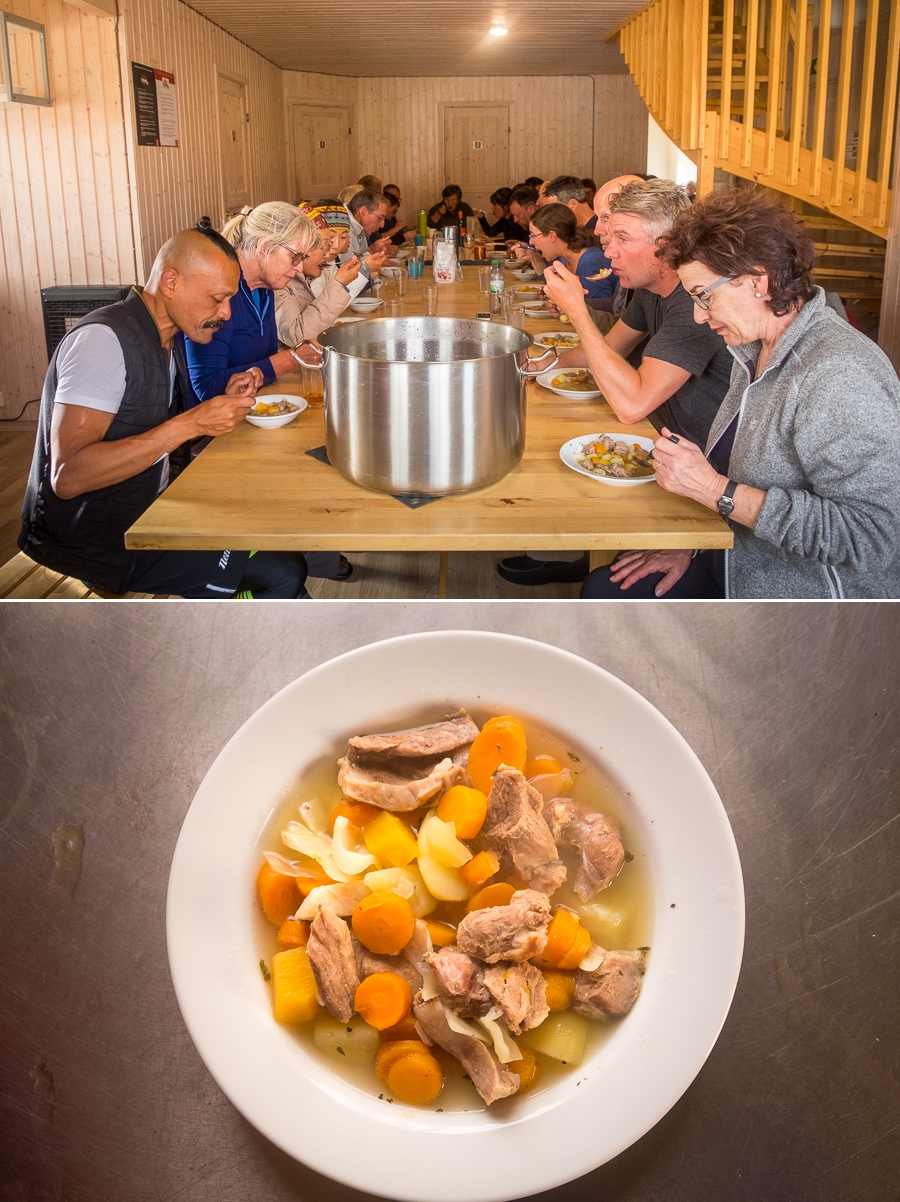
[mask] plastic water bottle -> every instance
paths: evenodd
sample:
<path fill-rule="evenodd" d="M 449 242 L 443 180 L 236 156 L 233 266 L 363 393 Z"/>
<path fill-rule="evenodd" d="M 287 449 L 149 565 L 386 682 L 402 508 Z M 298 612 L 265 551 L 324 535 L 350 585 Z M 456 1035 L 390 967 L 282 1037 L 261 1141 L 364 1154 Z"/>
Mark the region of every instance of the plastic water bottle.
<path fill-rule="evenodd" d="M 505 282 L 502 261 L 499 259 L 493 259 L 492 264 L 490 278 L 490 309 L 492 313 L 499 313 L 501 308 L 501 298 L 505 289 Z"/>
<path fill-rule="evenodd" d="M 418 216 L 418 234 L 424 239 L 427 235 L 428 231 L 427 222 L 427 215 L 425 209 L 420 209 Z"/>

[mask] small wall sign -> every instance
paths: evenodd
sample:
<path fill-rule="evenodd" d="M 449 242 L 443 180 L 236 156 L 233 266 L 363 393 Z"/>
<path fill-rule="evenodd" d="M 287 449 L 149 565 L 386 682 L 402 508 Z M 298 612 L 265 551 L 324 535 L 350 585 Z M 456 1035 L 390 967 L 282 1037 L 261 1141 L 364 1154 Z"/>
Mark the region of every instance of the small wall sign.
<path fill-rule="evenodd" d="M 481 140 L 473 141 L 473 148 L 479 150 L 483 148 L 483 143 Z"/>

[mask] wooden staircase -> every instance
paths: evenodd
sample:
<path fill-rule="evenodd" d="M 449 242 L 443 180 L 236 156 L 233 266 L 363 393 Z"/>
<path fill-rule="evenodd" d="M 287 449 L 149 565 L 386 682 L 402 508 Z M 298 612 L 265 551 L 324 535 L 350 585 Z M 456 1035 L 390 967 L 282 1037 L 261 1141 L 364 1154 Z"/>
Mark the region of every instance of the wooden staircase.
<path fill-rule="evenodd" d="M 698 194 L 712 190 L 716 170 L 765 185 L 824 215 L 842 219 L 837 229 L 858 228 L 885 240 L 892 196 L 890 181 L 900 48 L 900 4 L 895 0 L 865 0 L 865 20 L 855 21 L 863 3 L 818 0 L 817 6 L 803 0 L 653 0 L 606 39 L 616 40 L 651 114 L 677 145 L 698 162 Z M 822 270 L 833 267 L 858 291 L 874 289 L 882 257 L 875 242 L 862 254 L 832 253 L 831 243 L 847 240 L 816 237 L 824 245 Z M 842 7 L 840 24 L 832 20 Z M 863 260 L 850 267 L 848 258 Z"/>

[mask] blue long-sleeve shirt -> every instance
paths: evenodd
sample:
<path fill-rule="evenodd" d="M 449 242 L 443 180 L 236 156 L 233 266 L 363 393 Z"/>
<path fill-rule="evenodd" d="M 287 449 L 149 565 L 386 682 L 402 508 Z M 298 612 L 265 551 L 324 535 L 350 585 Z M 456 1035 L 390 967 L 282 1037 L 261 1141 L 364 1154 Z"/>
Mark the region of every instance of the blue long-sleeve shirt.
<path fill-rule="evenodd" d="M 611 274 L 600 280 L 591 280 L 587 278 L 611 267 L 611 263 L 605 255 L 600 247 L 592 246 L 585 249 L 579 260 L 575 272 L 585 288 L 589 299 L 598 299 L 612 296 L 616 286 L 616 277 Z M 556 261 L 566 264 L 564 258 Z"/>
<path fill-rule="evenodd" d="M 191 383 L 199 400 L 203 401 L 222 394 L 231 376 L 255 366 L 262 371 L 265 385 L 273 383 L 276 377 L 269 358 L 278 351 L 278 342 L 273 291 L 267 288 L 252 290 L 248 288 L 242 275 L 237 293 L 231 299 L 231 317 L 223 327 L 215 332 L 209 344 L 200 344 L 185 338 L 185 347 Z"/>

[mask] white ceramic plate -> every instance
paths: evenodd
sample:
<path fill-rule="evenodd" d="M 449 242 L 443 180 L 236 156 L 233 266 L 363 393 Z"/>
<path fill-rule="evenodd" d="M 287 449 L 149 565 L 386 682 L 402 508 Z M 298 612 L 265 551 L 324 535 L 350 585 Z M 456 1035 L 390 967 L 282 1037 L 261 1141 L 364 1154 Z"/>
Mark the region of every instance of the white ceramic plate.
<path fill-rule="evenodd" d="M 560 457 L 565 465 L 575 471 L 603 484 L 618 487 L 632 487 L 654 482 L 656 475 L 631 479 L 625 479 L 600 476 L 585 469 L 575 458 L 575 451 L 580 452 L 584 444 L 600 436 L 599 434 L 588 434 L 571 439 L 560 448 Z M 653 439 L 621 433 L 615 436 L 630 444 L 637 443 L 645 450 L 653 450 Z"/>
<path fill-rule="evenodd" d="M 288 394 L 270 394 L 259 396 L 256 400 L 268 403 L 274 403 L 280 400 L 284 400 L 298 407 L 296 411 L 272 416 L 257 416 L 251 413 L 245 416 L 245 420 L 251 424 L 265 428 L 277 428 L 287 425 L 297 417 L 304 410 L 308 407 L 305 397 Z"/>
<path fill-rule="evenodd" d="M 567 350 L 574 349 L 580 345 L 580 338 L 578 334 L 569 335 L 550 332 L 541 332 L 534 337 L 534 345 L 546 348 L 562 350 Z M 565 336 L 574 337 L 575 341 L 572 346 L 564 347 L 559 347 L 547 340 L 556 337 L 567 337 Z"/>
<path fill-rule="evenodd" d="M 575 368 L 565 369 L 558 366 L 542 372 L 535 377 L 538 383 L 552 392 L 569 399 L 579 399 L 584 400 L 602 397 L 602 390 L 572 390 L 553 387 L 552 380 L 571 371 L 584 370 Z"/>
<path fill-rule="evenodd" d="M 582 1175 L 622 1152 L 663 1117 L 689 1086 L 712 1049 L 730 1007 L 743 948 L 744 906 L 740 862 L 728 818 L 709 777 L 684 739 L 654 707 L 620 680 L 575 655 L 539 642 L 487 632 L 447 631 L 407 636 L 361 647 L 322 665 L 289 685 L 258 710 L 223 748 L 198 790 L 184 821 L 171 868 L 167 904 L 167 947 L 177 999 L 192 1039 L 215 1080 L 243 1115 L 276 1145 L 314 1169 L 353 1188 L 407 1202 L 497 1202 L 547 1190 Z M 654 893 L 652 946 L 642 992 L 633 1010 L 581 1067 L 543 1091 L 525 1094 L 511 1108 L 440 1113 L 379 1101 L 333 1073 L 272 1019 L 269 989 L 260 972 L 254 939 L 255 885 L 264 833 L 300 773 L 322 756 L 342 754 L 349 734 L 396 728 L 416 708 L 438 717 L 462 704 L 482 712 L 526 714 L 563 735 L 575 751 L 595 757 L 625 804 L 631 829 L 647 855 Z"/>

